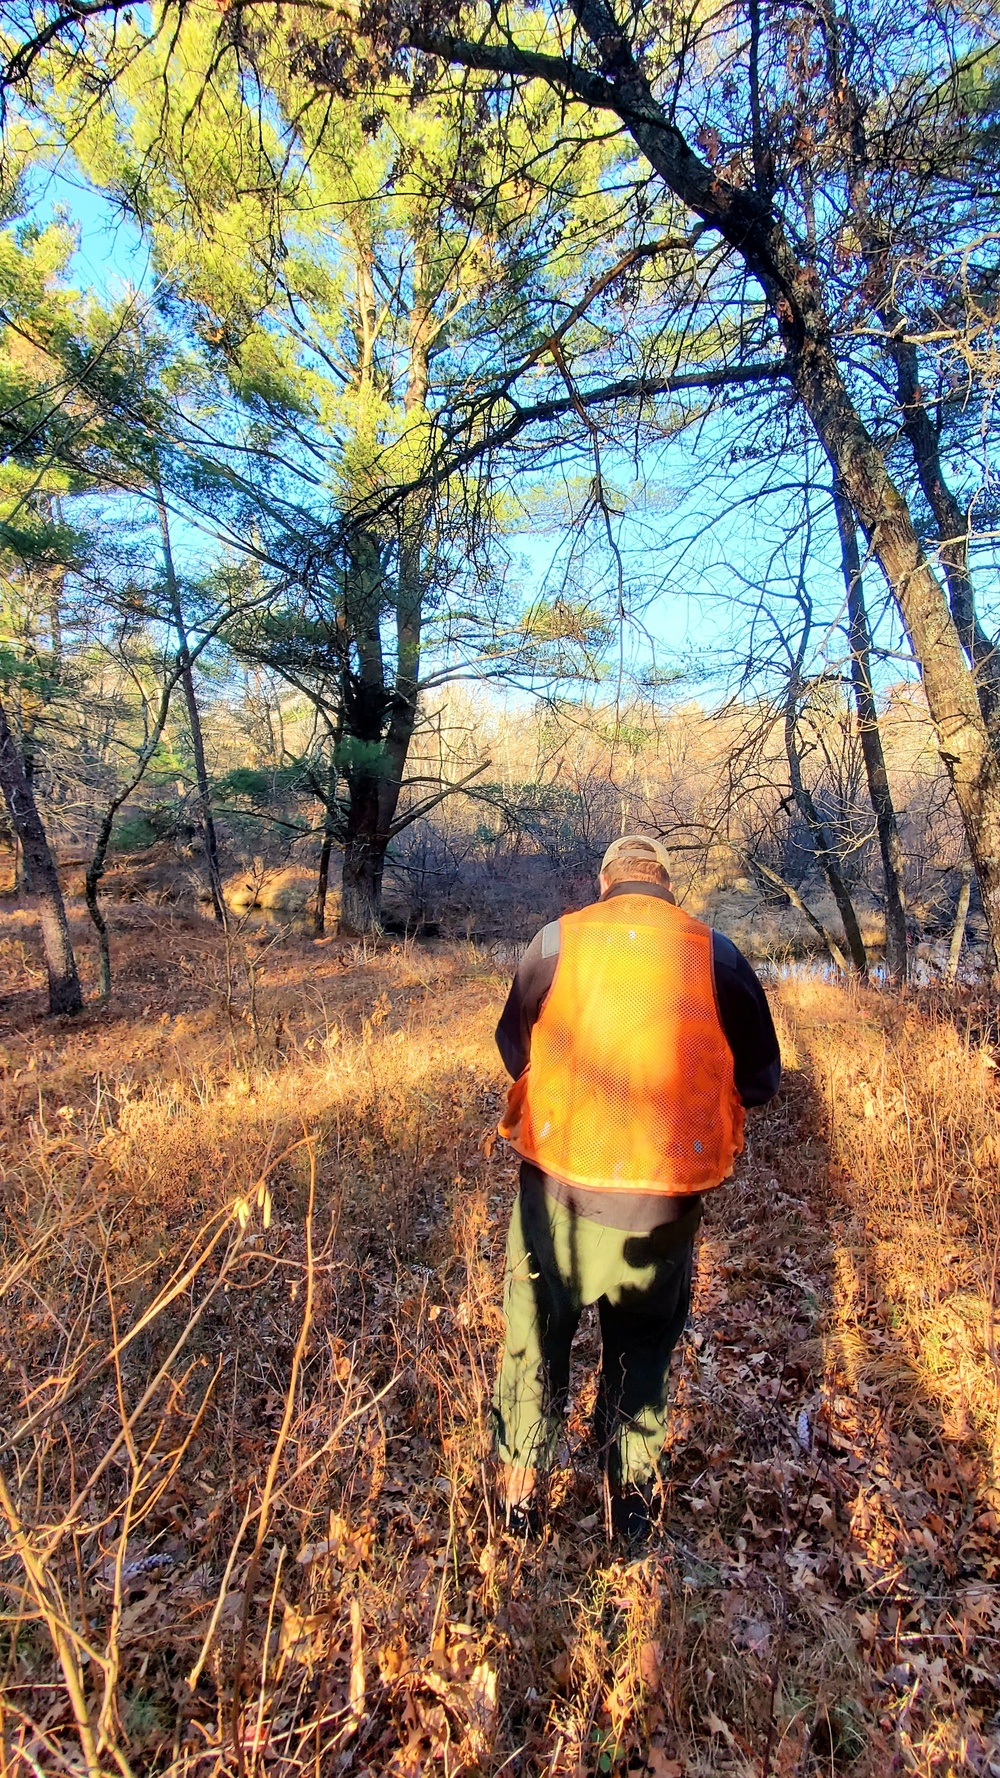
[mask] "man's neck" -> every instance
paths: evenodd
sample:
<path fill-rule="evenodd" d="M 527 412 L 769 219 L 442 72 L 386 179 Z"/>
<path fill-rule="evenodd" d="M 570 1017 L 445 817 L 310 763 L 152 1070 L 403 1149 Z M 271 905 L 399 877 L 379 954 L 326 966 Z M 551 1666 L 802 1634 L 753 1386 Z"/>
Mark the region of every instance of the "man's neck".
<path fill-rule="evenodd" d="M 676 901 L 672 890 L 667 886 L 644 881 L 614 883 L 609 890 L 599 898 L 603 902 L 618 896 L 628 894 L 632 895 L 637 894 L 650 896 L 676 906 Z"/>

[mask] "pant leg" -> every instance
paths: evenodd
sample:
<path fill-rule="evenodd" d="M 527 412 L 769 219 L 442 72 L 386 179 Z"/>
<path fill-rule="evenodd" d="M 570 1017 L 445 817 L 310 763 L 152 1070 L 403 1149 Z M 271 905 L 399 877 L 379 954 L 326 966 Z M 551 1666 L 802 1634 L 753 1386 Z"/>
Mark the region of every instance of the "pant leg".
<path fill-rule="evenodd" d="M 505 1343 L 493 1401 L 496 1450 L 503 1463 L 547 1470 L 554 1460 L 568 1393 L 570 1350 L 583 1308 L 573 1255 L 572 1229 L 561 1227 L 569 1214 L 521 1171 L 522 1187 L 513 1209 L 508 1236 L 504 1293 Z"/>
<path fill-rule="evenodd" d="M 685 1326 L 690 1306 L 694 1242 L 694 1232 L 673 1233 L 681 1225 L 671 1225 L 648 1236 L 630 1236 L 624 1243 L 621 1279 L 600 1298 L 599 1311 L 602 1336 L 602 1362 L 594 1427 L 606 1461 L 612 1487 L 653 1480 L 666 1437 L 670 1356 Z"/>

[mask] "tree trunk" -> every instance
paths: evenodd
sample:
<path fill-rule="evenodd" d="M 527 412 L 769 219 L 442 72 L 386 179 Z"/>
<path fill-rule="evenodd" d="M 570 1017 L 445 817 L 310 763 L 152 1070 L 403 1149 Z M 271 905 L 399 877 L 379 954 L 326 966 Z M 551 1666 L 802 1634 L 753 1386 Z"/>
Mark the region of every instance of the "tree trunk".
<path fill-rule="evenodd" d="M 111 965 L 109 933 L 99 901 L 99 883 L 104 872 L 105 860 L 116 813 L 120 803 L 116 801 L 102 819 L 95 851 L 85 876 L 85 898 L 88 912 L 97 935 L 98 945 L 98 992 L 100 1000 L 108 1000 L 111 989 Z"/>
<path fill-rule="evenodd" d="M 809 829 L 816 855 L 826 877 L 840 915 L 853 968 L 864 979 L 868 973 L 868 957 L 851 895 L 840 869 L 830 840 L 811 794 L 802 782 L 793 738 L 788 756 L 793 778 L 793 788 L 796 804 Z"/>
<path fill-rule="evenodd" d="M 393 786 L 386 783 L 389 767 L 385 755 L 385 723 L 392 695 L 386 684 L 382 637 L 385 561 L 376 539 L 360 531 L 351 541 L 345 568 L 344 611 L 347 634 L 354 639 L 357 655 L 357 670 L 348 661 L 343 668 L 341 700 L 341 738 L 342 770 L 347 786 L 347 812 L 344 824 L 344 868 L 339 931 L 354 936 L 380 932 L 382 864 L 389 834 L 382 818 L 382 801 L 387 789 L 391 803 Z"/>
<path fill-rule="evenodd" d="M 335 837 L 335 802 L 338 773 L 335 762 L 331 761 L 328 772 L 327 793 L 324 802 L 324 816 L 323 837 L 319 864 L 314 928 L 315 936 L 320 938 L 324 935 L 330 864 Z"/>
<path fill-rule="evenodd" d="M 57 871 L 40 817 L 3 709 L 0 704 L 0 786 L 21 848 L 29 892 L 37 899 L 41 932 L 48 977 L 49 1011 L 54 1014 L 74 1014 L 82 1009 L 82 994 Z"/>
<path fill-rule="evenodd" d="M 20 743 L 18 754 L 23 769 L 25 781 L 30 798 L 34 803 L 34 756 L 30 738 L 26 732 L 23 705 L 20 714 Z M 27 857 L 24 849 L 16 846 L 15 851 L 15 877 L 14 882 L 15 892 L 19 894 L 31 894 Z"/>
<path fill-rule="evenodd" d="M 887 975 L 896 985 L 904 985 L 907 978 L 907 936 L 902 852 L 886 766 L 871 675 L 870 636 L 854 516 L 838 482 L 834 483 L 834 501 L 840 538 L 847 601 L 852 678 L 863 759 L 877 830 L 882 860 L 885 895 L 886 944 L 885 957 Z"/>
<path fill-rule="evenodd" d="M 325 821 L 318 871 L 316 904 L 314 920 L 315 937 L 324 937 L 326 904 L 328 894 L 329 872 L 334 837 L 328 822 Z"/>
<path fill-rule="evenodd" d="M 198 809 L 205 847 L 210 892 L 215 920 L 222 925 L 226 925 L 226 907 L 223 893 L 216 832 L 211 807 L 211 796 L 204 749 L 203 734 L 194 681 L 189 642 L 183 611 L 180 590 L 172 555 L 166 506 L 161 487 L 157 482 L 157 505 L 163 546 L 165 575 L 174 626 L 178 635 L 178 659 L 190 730 L 198 796 Z"/>
<path fill-rule="evenodd" d="M 422 610 L 425 589 L 422 558 L 429 526 L 429 498 L 418 494 L 401 503 L 395 547 L 395 661 L 388 677 L 383 652 L 382 619 L 386 605 L 385 552 L 360 532 L 352 543 L 345 585 L 345 619 L 358 649 L 359 673 L 345 674 L 342 703 L 348 801 L 339 930 L 350 935 L 381 932 L 381 899 L 385 857 L 392 835 L 418 708 Z M 414 449 L 421 428 L 427 424 L 426 407 L 431 346 L 440 325 L 434 318 L 435 287 L 423 241 L 414 240 L 413 288 L 408 335 L 409 364 L 404 406 Z"/>
<path fill-rule="evenodd" d="M 1000 716 L 1000 653 L 983 630 L 977 615 L 969 565 L 969 520 L 947 484 L 942 467 L 939 439 L 921 388 L 918 347 L 908 336 L 908 320 L 896 303 L 893 287 L 891 239 L 885 227 L 873 213 L 870 205 L 872 171 L 864 108 L 844 66 L 840 24 L 831 8 L 824 23 L 830 92 L 840 116 L 849 177 L 848 186 L 854 224 L 866 259 L 868 291 L 886 335 L 886 350 L 895 367 L 897 394 L 904 432 L 911 449 L 920 486 L 933 515 L 939 548 L 938 556 L 946 577 L 950 608 L 963 649 L 974 670 L 979 702 L 985 725 L 996 743 Z"/>
<path fill-rule="evenodd" d="M 971 869 L 966 861 L 962 867 L 961 881 L 944 980 L 951 985 L 956 982 L 960 957 L 966 926 L 971 896 Z"/>
<path fill-rule="evenodd" d="M 117 813 L 138 786 L 162 736 L 169 709 L 170 697 L 180 672 L 179 668 L 162 687 L 158 711 L 137 758 L 132 777 L 116 794 L 109 803 L 102 818 L 94 851 L 85 879 L 85 898 L 89 914 L 98 936 L 99 972 L 99 994 L 102 999 L 109 998 L 111 987 L 111 965 L 108 929 L 99 902 L 99 882 L 104 873 L 106 857 Z"/>
<path fill-rule="evenodd" d="M 388 838 L 380 833 L 376 822 L 371 822 L 351 832 L 349 815 L 349 830 L 344 849 L 339 932 L 352 936 L 378 936 L 381 932 L 381 904 L 384 867 Z M 365 800 L 370 812 L 373 800 L 377 808 L 377 798 Z"/>
<path fill-rule="evenodd" d="M 902 337 L 892 337 L 889 349 L 896 366 L 898 395 L 903 417 L 903 429 L 911 447 L 920 485 L 933 514 L 938 539 L 940 560 L 947 580 L 951 610 L 963 648 L 974 667 L 981 711 L 988 728 L 996 739 L 1000 721 L 1000 651 L 985 632 L 977 615 L 968 559 L 969 521 L 944 478 L 937 432 L 926 406 L 920 385 L 917 346 Z M 894 331 L 903 326 L 903 316 L 891 310 L 883 318 Z"/>
<path fill-rule="evenodd" d="M 192 669 L 189 660 L 182 669 L 181 680 L 186 704 L 198 792 L 198 809 L 205 847 L 207 871 L 214 916 L 219 924 L 226 925 L 226 908 L 223 892 L 217 838 L 211 806 L 211 791 L 207 772 L 201 724 Z M 184 646 L 187 653 L 186 638 Z"/>

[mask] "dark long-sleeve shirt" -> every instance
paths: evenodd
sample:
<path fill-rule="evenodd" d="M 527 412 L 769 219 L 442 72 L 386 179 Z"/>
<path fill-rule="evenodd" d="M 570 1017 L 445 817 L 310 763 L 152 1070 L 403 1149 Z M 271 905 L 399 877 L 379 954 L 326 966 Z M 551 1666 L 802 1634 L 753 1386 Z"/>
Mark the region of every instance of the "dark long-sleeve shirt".
<path fill-rule="evenodd" d="M 717 1000 L 723 1031 L 733 1055 L 735 1085 L 745 1107 L 765 1104 L 778 1090 L 781 1068 L 778 1042 L 764 990 L 750 964 L 729 938 L 713 929 L 712 948 Z M 554 921 L 539 932 L 521 959 L 496 1031 L 497 1046 L 508 1073 L 516 1079 L 530 1062 L 531 1032 L 554 980 L 559 957 L 559 925 Z M 691 1211 L 693 1197 L 588 1190 L 541 1174 L 539 1169 L 524 1163 L 535 1184 L 542 1179 L 547 1191 L 582 1214 L 616 1227 L 642 1233 Z M 668 889 L 644 882 L 615 884 L 605 899 L 621 894 L 646 894 L 673 902 Z"/>

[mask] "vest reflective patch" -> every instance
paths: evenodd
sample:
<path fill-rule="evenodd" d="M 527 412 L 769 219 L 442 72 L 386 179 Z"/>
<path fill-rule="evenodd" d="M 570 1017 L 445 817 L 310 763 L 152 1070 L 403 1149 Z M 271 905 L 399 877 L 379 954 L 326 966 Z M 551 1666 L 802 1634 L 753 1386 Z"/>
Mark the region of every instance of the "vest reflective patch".
<path fill-rule="evenodd" d="M 541 953 L 543 958 L 547 959 L 558 955 L 560 946 L 560 921 L 549 922 L 542 930 L 541 937 Z"/>
<path fill-rule="evenodd" d="M 512 1086 L 500 1131 L 521 1155 L 559 1179 L 585 1187 L 684 1194 L 707 1189 L 727 1177 L 743 1144 L 743 1108 L 734 1085 L 733 1059 L 715 1004 L 711 929 L 658 898 L 624 895 L 571 914 L 559 922 L 559 959 L 552 987 L 533 1030 L 530 1066 Z"/>

